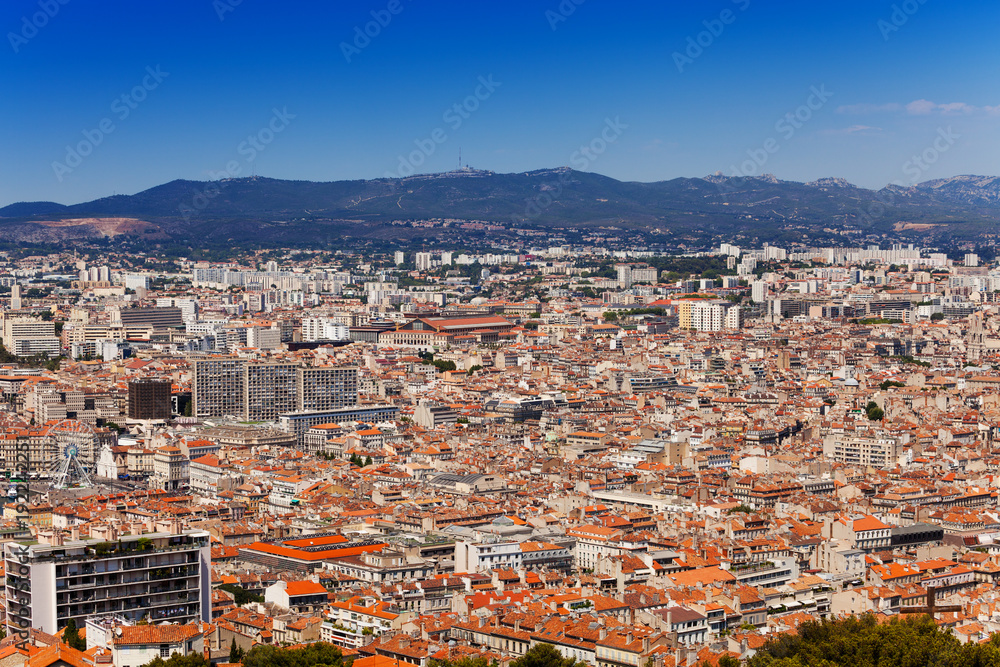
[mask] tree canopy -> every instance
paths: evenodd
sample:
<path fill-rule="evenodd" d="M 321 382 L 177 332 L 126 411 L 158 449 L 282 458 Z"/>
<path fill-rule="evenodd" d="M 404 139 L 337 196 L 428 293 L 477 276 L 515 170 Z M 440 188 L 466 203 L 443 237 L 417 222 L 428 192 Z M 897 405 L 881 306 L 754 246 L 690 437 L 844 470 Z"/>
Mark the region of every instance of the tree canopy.
<path fill-rule="evenodd" d="M 244 667 L 318 667 L 322 665 L 332 667 L 345 667 L 345 662 L 340 649 L 332 644 L 323 642 L 314 642 L 301 648 L 291 649 L 284 649 L 270 645 L 257 645 L 244 655 L 243 660 Z"/>
<path fill-rule="evenodd" d="M 564 657 L 553 645 L 546 643 L 538 643 L 530 649 L 521 657 L 511 662 L 511 667 L 586 667 L 585 663 L 579 662 L 571 658 Z"/>
<path fill-rule="evenodd" d="M 142 667 L 210 667 L 209 663 L 201 653 L 191 653 L 187 655 L 182 655 L 179 653 L 175 653 L 166 660 L 158 656 Z"/>
<path fill-rule="evenodd" d="M 72 648 L 82 651 L 86 651 L 86 642 L 80 635 L 74 619 L 70 618 L 67 622 L 63 634 L 63 642 Z"/>
<path fill-rule="evenodd" d="M 915 616 L 879 623 L 873 614 L 833 621 L 809 622 L 800 626 L 797 634 L 784 634 L 772 637 L 747 663 L 747 667 L 839 667 L 843 665 L 854 667 L 1000 667 L 1000 642 L 996 634 L 985 644 L 974 643 L 962 644 L 949 630 L 940 630 L 929 616 Z"/>
<path fill-rule="evenodd" d="M 234 601 L 237 606 L 242 606 L 251 602 L 264 602 L 263 596 L 253 594 L 238 585 L 232 584 L 225 584 L 218 586 L 218 589 L 234 594 Z"/>
<path fill-rule="evenodd" d="M 428 667 L 490 667 L 490 663 L 483 657 L 467 656 L 454 661 L 448 660 L 440 660 L 432 658 L 428 663 Z"/>

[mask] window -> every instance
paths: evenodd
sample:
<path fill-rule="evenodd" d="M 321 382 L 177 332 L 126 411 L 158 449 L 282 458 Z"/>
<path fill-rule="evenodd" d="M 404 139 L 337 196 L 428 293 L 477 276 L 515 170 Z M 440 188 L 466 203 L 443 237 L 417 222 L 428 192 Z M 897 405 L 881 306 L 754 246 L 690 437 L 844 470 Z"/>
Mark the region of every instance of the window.
<path fill-rule="evenodd" d="M 170 649 L 169 645 L 161 644 L 160 647 L 160 657 L 166 659 L 170 658 Z"/>

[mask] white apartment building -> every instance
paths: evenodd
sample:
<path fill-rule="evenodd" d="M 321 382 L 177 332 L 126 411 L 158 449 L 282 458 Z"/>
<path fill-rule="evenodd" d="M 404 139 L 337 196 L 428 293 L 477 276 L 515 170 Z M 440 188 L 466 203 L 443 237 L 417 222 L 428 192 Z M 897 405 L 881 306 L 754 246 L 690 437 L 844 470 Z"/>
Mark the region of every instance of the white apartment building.
<path fill-rule="evenodd" d="M 180 449 L 172 445 L 168 445 L 155 450 L 153 465 L 153 476 L 150 487 L 167 490 L 176 490 L 188 484 L 190 479 L 189 466 L 190 462 Z"/>
<path fill-rule="evenodd" d="M 824 456 L 839 462 L 865 466 L 884 467 L 890 467 L 896 464 L 901 450 L 901 444 L 900 439 L 883 435 L 864 436 L 844 434 L 832 434 L 824 438 L 823 449 Z"/>
<path fill-rule="evenodd" d="M 658 273 L 657 269 L 650 267 L 645 267 L 643 268 L 633 268 L 631 271 L 631 277 L 632 283 L 645 283 L 656 284 L 658 280 Z"/>
<path fill-rule="evenodd" d="M 55 335 L 55 326 L 54 322 L 31 318 L 17 317 L 19 318 L 3 318 L 3 339 L 4 347 L 9 351 L 18 356 L 30 356 L 35 354 L 46 353 L 54 356 L 59 354 L 61 347 L 60 339 Z"/>
<path fill-rule="evenodd" d="M 569 528 L 566 532 L 567 537 L 574 537 L 577 541 L 574 551 L 575 563 L 579 569 L 593 569 L 599 560 L 609 556 L 620 555 L 623 550 L 619 543 L 620 533 L 616 530 L 599 526 L 581 526 L 574 528 Z"/>
<path fill-rule="evenodd" d="M 247 329 L 247 346 L 253 348 L 260 350 L 273 350 L 278 349 L 281 345 L 281 331 L 275 328 L 254 326 Z"/>
<path fill-rule="evenodd" d="M 428 252 L 417 252 L 415 255 L 415 261 L 416 269 L 422 271 L 430 270 L 432 267 L 432 253 Z"/>
<path fill-rule="evenodd" d="M 115 614 L 133 622 L 148 618 L 151 627 L 164 621 L 179 623 L 207 622 L 211 620 L 210 571 L 210 535 L 204 531 L 155 532 L 138 535 L 121 535 L 112 527 L 106 527 L 101 536 L 82 540 L 56 533 L 46 536 L 47 542 L 8 542 L 3 545 L 6 573 L 6 618 L 8 633 L 19 628 L 36 628 L 53 635 L 72 618 L 81 629 L 89 616 Z"/>
<path fill-rule="evenodd" d="M 302 340 L 306 342 L 328 340 L 347 340 L 349 337 L 349 326 L 335 321 L 327 317 L 308 317 L 302 319 L 301 329 L 302 333 Z"/>
<path fill-rule="evenodd" d="M 521 567 L 523 556 L 519 541 L 480 542 L 458 541 L 455 548 L 455 572 L 466 572 L 471 573 L 491 570 L 495 568 L 510 568 L 517 569 Z"/>
<path fill-rule="evenodd" d="M 365 645 L 368 634 L 376 636 L 392 630 L 397 630 L 401 627 L 402 617 L 398 614 L 389 611 L 389 605 L 373 598 L 363 598 L 355 596 L 345 601 L 340 601 L 330 604 L 327 609 L 328 617 L 321 629 L 321 641 L 348 647 L 355 648 Z"/>
<path fill-rule="evenodd" d="M 126 274 L 124 278 L 124 286 L 128 289 L 136 290 L 139 289 L 149 289 L 150 285 L 150 278 L 148 275 L 140 274 Z"/>
<path fill-rule="evenodd" d="M 298 504 L 296 496 L 310 486 L 314 480 L 294 475 L 278 477 L 273 479 L 271 492 L 268 499 L 271 511 L 277 514 L 283 514 L 291 512 Z"/>
<path fill-rule="evenodd" d="M 705 303 L 693 303 L 691 307 L 691 328 L 700 331 L 717 331 L 738 329 L 742 327 L 743 320 L 741 308 L 730 302 L 707 302 Z"/>

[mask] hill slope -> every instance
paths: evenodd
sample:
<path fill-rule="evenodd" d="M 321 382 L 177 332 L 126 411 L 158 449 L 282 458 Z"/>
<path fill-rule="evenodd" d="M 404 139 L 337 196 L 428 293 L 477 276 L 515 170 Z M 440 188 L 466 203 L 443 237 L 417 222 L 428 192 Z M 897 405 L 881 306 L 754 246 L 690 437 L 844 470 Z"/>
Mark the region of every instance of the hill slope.
<path fill-rule="evenodd" d="M 407 178 L 327 182 L 289 181 L 257 177 L 208 182 L 177 180 L 131 195 L 120 195 L 68 206 L 45 202 L 13 204 L 0 209 L 0 226 L 18 235 L 42 225 L 48 234 L 58 235 L 54 222 L 67 219 L 138 219 L 153 227 L 121 232 L 165 236 L 187 243 L 258 241 L 291 244 L 307 234 L 316 243 L 328 243 L 345 236 L 394 237 L 404 225 L 400 222 L 440 219 L 482 221 L 507 228 L 578 229 L 612 226 L 644 234 L 701 239 L 737 235 L 758 240 L 778 241 L 828 234 L 899 234 L 909 224 L 926 236 L 973 236 L 993 227 L 1000 216 L 1000 177 L 962 176 L 923 183 L 913 187 L 888 186 L 879 192 L 856 187 L 841 179 L 829 178 L 807 183 L 781 181 L 770 176 L 747 178 L 714 176 L 645 183 L 619 181 L 597 174 L 561 168 L 511 174 L 467 170 Z M 93 235 L 107 235 L 106 231 L 94 227 Z"/>

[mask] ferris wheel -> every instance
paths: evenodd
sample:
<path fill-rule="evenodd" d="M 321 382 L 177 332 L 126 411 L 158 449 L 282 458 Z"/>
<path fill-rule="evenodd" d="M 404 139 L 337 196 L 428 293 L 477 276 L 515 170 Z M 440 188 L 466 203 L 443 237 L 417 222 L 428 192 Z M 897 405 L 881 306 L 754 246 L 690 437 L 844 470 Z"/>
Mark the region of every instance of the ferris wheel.
<path fill-rule="evenodd" d="M 72 419 L 64 419 L 51 426 L 48 430 L 50 445 L 53 449 L 50 459 L 50 467 L 54 489 L 64 489 L 70 486 L 90 487 L 93 483 L 88 468 L 94 466 L 98 444 L 98 437 L 92 427 L 87 423 Z"/>

